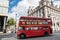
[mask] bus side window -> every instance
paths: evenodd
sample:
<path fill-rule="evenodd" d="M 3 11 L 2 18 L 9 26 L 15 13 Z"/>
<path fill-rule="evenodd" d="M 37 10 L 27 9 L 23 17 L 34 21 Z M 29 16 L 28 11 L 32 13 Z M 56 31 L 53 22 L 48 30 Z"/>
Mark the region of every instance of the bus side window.
<path fill-rule="evenodd" d="M 26 23 L 29 24 L 28 20 Z"/>
<path fill-rule="evenodd" d="M 22 24 L 25 24 L 25 22 L 22 22 Z"/>
<path fill-rule="evenodd" d="M 45 20 L 43 20 L 43 24 L 47 24 L 49 23 Z"/>
<path fill-rule="evenodd" d="M 31 30 L 31 28 L 28 28 L 28 30 Z"/>
<path fill-rule="evenodd" d="M 42 27 L 38 27 L 39 31 L 40 30 L 44 29 Z"/>
<path fill-rule="evenodd" d="M 25 30 L 25 28 L 26 27 L 23 26 L 19 27 L 18 31 L 19 30 Z"/>
<path fill-rule="evenodd" d="M 25 30 L 25 28 L 26 27 L 22 26 L 22 29 Z"/>
<path fill-rule="evenodd" d="M 28 21 L 27 24 L 32 24 L 32 22 L 30 21 Z"/>
<path fill-rule="evenodd" d="M 32 30 L 38 30 L 38 27 L 33 27 Z"/>
<path fill-rule="evenodd" d="M 42 22 L 40 21 L 38 21 L 38 24 L 42 24 Z"/>
<path fill-rule="evenodd" d="M 25 25 L 26 23 L 27 22 L 23 22 L 21 23 Z"/>
<path fill-rule="evenodd" d="M 31 30 L 31 28 L 26 28 L 26 30 Z"/>
<path fill-rule="evenodd" d="M 32 24 L 31 20 L 29 23 L 30 24 Z"/>
<path fill-rule="evenodd" d="M 34 21 L 33 24 L 38 24 L 38 22 L 36 21 Z"/>
<path fill-rule="evenodd" d="M 34 24 L 34 22 L 31 23 Z"/>
<path fill-rule="evenodd" d="M 48 26 L 46 26 L 42 28 L 47 29 L 48 29 Z"/>

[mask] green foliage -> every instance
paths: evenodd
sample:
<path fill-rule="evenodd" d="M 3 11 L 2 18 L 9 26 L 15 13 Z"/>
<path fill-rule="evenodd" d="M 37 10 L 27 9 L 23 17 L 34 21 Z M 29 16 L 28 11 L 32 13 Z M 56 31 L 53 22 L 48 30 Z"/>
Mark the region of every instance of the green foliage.
<path fill-rule="evenodd" d="M 15 23 L 13 18 L 10 18 L 8 21 L 8 26 L 14 25 Z"/>

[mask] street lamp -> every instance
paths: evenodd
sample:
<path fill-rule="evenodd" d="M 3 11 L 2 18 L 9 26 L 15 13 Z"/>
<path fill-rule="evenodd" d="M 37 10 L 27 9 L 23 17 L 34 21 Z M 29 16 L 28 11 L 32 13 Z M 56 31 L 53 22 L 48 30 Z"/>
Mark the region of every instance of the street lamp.
<path fill-rule="evenodd" d="M 16 26 L 17 18 L 17 14 L 15 14 L 15 34 L 16 32 Z"/>
<path fill-rule="evenodd" d="M 18 26 L 16 25 L 17 24 L 17 16 L 18 16 L 18 14 L 17 13 L 15 14 L 15 33 L 16 33 L 16 26 Z M 22 14 L 19 14 L 19 15 L 22 15 Z M 16 12 L 16 11 L 15 11 Z"/>

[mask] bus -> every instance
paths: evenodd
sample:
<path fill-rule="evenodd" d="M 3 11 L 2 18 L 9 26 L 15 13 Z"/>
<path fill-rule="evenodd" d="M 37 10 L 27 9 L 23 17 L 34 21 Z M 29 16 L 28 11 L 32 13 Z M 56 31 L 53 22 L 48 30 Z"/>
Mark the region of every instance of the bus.
<path fill-rule="evenodd" d="M 27 17 L 21 16 L 23 17 L 20 17 L 18 25 L 18 29 L 17 33 L 16 33 L 18 38 L 24 38 L 28 37 L 41 36 L 46 36 L 52 34 L 52 27 L 51 29 L 52 24 L 52 20 L 49 18 L 44 18 L 32 17 Z"/>

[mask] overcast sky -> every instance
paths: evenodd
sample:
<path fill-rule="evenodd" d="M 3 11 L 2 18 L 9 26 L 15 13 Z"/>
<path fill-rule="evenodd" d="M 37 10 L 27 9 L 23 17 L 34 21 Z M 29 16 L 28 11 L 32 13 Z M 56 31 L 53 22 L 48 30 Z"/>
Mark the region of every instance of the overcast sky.
<path fill-rule="evenodd" d="M 33 7 L 34 6 L 35 7 L 39 5 L 39 1 L 41 0 L 9 0 L 9 19 L 11 17 L 15 18 L 15 14 L 17 14 L 17 18 L 19 18 L 21 16 L 26 16 L 27 14 L 27 13 L 29 6 Z M 59 5 L 60 4 L 60 0 L 54 0 L 54 4 L 57 5 L 55 4 Z"/>

